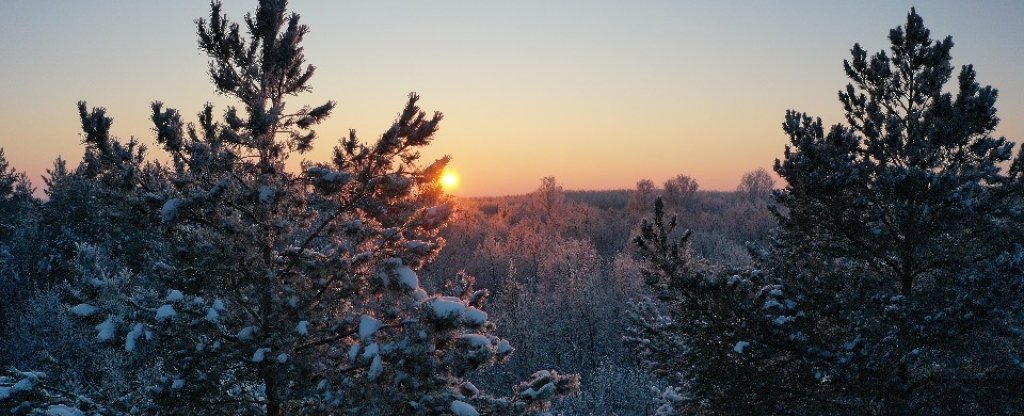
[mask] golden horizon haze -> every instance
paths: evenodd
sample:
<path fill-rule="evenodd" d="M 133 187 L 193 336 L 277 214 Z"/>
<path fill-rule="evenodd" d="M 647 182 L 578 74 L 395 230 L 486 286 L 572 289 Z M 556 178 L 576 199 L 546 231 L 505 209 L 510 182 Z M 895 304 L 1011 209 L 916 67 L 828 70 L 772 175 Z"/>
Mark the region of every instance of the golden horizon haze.
<path fill-rule="evenodd" d="M 522 2 L 514 4 L 443 2 L 424 4 L 403 1 L 391 5 L 322 3 L 299 0 L 289 5 L 310 27 L 305 49 L 307 61 L 317 67 L 312 93 L 289 101 L 291 108 L 335 99 L 339 104 L 333 116 L 321 127 L 314 151 L 291 161 L 327 159 L 335 141 L 353 127 L 365 141 L 374 139 L 388 127 L 411 90 L 420 93 L 422 109 L 446 114 L 436 141 L 424 151 L 424 163 L 447 154 L 461 177 L 456 196 L 492 196 L 529 193 L 539 186 L 541 177 L 554 175 L 565 189 L 627 189 L 643 178 L 659 183 L 682 172 L 696 179 L 704 190 L 733 190 L 745 171 L 770 167 L 787 143 L 780 126 L 786 109 L 802 110 L 831 124 L 843 121 L 836 92 L 847 84 L 841 67 L 855 41 L 873 53 L 887 46 L 887 30 L 903 23 L 913 1 L 875 2 L 871 8 L 853 4 L 787 1 L 716 4 L 681 2 Z M 205 101 L 214 102 L 219 113 L 231 102 L 215 95 L 205 73 L 208 59 L 196 50 L 193 19 L 209 14 L 206 1 L 169 4 L 101 2 L 53 4 L 7 1 L 0 6 L 0 77 L 0 143 L 15 169 L 26 171 L 35 183 L 58 155 L 75 164 L 82 154 L 75 102 L 106 107 L 114 119 L 113 133 L 122 138 L 137 136 L 158 156 L 149 120 L 149 103 L 158 99 L 191 119 Z M 934 37 L 954 36 L 954 64 L 974 63 L 980 82 L 999 88 L 1000 134 L 1015 142 L 1024 139 L 1024 31 L 1024 3 L 997 1 L 973 4 L 969 10 L 950 0 L 917 5 Z M 256 2 L 230 2 L 224 9 L 234 22 Z"/>

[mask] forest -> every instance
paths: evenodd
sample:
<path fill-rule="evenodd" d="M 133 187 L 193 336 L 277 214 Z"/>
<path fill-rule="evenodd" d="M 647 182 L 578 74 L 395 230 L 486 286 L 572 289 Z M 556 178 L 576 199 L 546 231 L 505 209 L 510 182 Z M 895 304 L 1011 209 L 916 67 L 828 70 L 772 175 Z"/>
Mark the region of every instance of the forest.
<path fill-rule="evenodd" d="M 206 103 L 191 117 L 154 100 L 150 117 L 158 149 L 111 134 L 113 119 L 104 108 L 77 103 L 84 153 L 79 160 L 54 160 L 40 193 L 15 162 L 0 156 L 0 414 L 25 415 L 712 415 L 878 415 L 1021 414 L 1024 408 L 1024 245 L 1024 154 L 1010 139 L 995 137 L 997 89 L 978 83 L 973 66 L 952 67 L 952 38 L 934 38 L 914 8 L 888 35 L 890 50 L 870 53 L 855 43 L 842 67 L 850 82 L 838 94 L 845 121 L 828 127 L 813 115 L 791 110 L 778 120 L 789 143 L 775 155 L 774 171 L 751 168 L 734 191 L 708 191 L 684 171 L 662 183 L 639 177 L 633 190 L 566 190 L 555 176 L 538 178 L 536 191 L 522 195 L 471 198 L 450 196 L 439 182 L 449 158 L 428 161 L 420 156 L 442 126 L 443 114 L 420 109 L 419 95 L 411 92 L 391 126 L 371 141 L 352 133 L 336 141 L 329 160 L 305 160 L 310 148 L 325 145 L 314 129 L 336 111 L 334 102 L 295 108 L 286 101 L 308 91 L 316 69 L 306 61 L 301 41 L 309 30 L 282 0 L 260 0 L 256 11 L 233 22 L 214 1 L 209 16 L 197 20 L 198 49 L 210 58 L 208 71 L 214 92 L 235 101 L 224 109 Z"/>

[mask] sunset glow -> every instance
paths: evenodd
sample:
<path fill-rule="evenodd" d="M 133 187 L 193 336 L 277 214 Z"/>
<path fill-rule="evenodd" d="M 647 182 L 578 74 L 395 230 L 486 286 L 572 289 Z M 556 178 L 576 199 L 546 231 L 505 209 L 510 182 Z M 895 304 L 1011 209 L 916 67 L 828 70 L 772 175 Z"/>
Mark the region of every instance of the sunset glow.
<path fill-rule="evenodd" d="M 457 188 L 460 182 L 458 174 L 450 170 L 446 170 L 439 179 L 439 181 L 442 187 L 446 192 L 450 192 Z"/>
<path fill-rule="evenodd" d="M 999 135 L 1018 142 L 1024 133 L 1024 54 L 1020 53 L 1024 1 L 972 2 L 969 14 L 959 2 L 884 1 L 867 8 L 857 2 L 807 2 L 782 8 L 775 2 L 701 2 L 527 1 L 522 3 L 460 2 L 401 2 L 401 6 L 364 2 L 304 2 L 293 6 L 313 30 L 304 39 L 304 54 L 317 69 L 309 93 L 295 98 L 288 110 L 335 100 L 338 109 L 316 129 L 318 139 L 304 159 L 329 160 L 334 143 L 353 129 L 366 139 L 387 131 L 409 91 L 423 95 L 422 110 L 445 115 L 435 142 L 422 152 L 424 162 L 449 154 L 469 181 L 456 181 L 460 196 L 499 196 L 533 192 L 541 177 L 554 176 L 567 189 L 632 189 L 640 178 L 659 184 L 681 173 L 694 178 L 703 190 L 734 190 L 745 171 L 772 167 L 788 142 L 780 126 L 787 109 L 810 112 L 829 124 L 844 121 L 835 93 L 848 83 L 841 65 L 856 41 L 872 52 L 885 47 L 888 30 L 901 23 L 914 4 L 935 33 L 954 36 L 954 68 L 970 63 L 978 69 L 978 82 L 998 88 Z M 17 170 L 26 172 L 43 197 L 43 178 L 58 154 L 74 165 L 83 153 L 76 102 L 105 107 L 114 119 L 112 134 L 122 138 L 137 137 L 157 159 L 168 157 L 153 135 L 150 102 L 158 100 L 181 112 L 184 122 L 193 122 L 202 103 L 213 102 L 217 116 L 236 102 L 216 94 L 207 74 L 208 58 L 196 50 L 194 19 L 209 15 L 209 1 L 177 2 L 166 8 L 158 2 L 7 2 L 0 2 L 0 54 L 24 59 L 0 68 L 0 145 Z M 239 17 L 255 8 L 256 1 L 223 2 L 226 14 Z M 410 34 L 435 47 L 408 54 L 381 52 L 407 49 Z M 296 172 L 303 158 L 291 158 L 288 168 Z"/>

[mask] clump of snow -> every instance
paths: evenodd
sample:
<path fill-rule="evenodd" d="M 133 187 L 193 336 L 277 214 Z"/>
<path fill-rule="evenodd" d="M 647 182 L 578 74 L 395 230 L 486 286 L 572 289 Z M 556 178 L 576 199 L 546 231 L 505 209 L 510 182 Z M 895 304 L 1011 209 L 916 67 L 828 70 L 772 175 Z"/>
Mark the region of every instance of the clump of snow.
<path fill-rule="evenodd" d="M 50 405 L 45 412 L 46 416 L 84 416 L 85 414 L 79 409 L 65 405 L 61 404 L 54 405 Z"/>
<path fill-rule="evenodd" d="M 677 387 L 671 386 L 667 386 L 664 390 L 660 390 L 656 387 L 652 387 L 652 392 L 655 396 L 653 400 L 658 407 L 655 411 L 655 415 L 659 416 L 668 415 L 674 415 L 678 413 L 676 407 L 680 405 L 684 400 L 688 399 L 688 396 L 684 396 L 681 390 Z"/>
<path fill-rule="evenodd" d="M 382 322 L 374 318 L 367 315 L 362 315 L 360 319 L 359 329 L 358 331 L 360 339 L 364 342 L 369 342 L 374 335 L 382 326 Z"/>
<path fill-rule="evenodd" d="M 226 307 L 224 303 L 223 300 L 219 299 L 215 299 L 213 303 L 213 308 L 219 311 L 223 311 L 227 308 Z"/>
<path fill-rule="evenodd" d="M 108 317 L 105 321 L 99 324 L 95 327 L 98 332 L 97 338 L 100 342 L 104 342 L 112 339 L 115 333 L 115 325 L 113 324 L 112 317 Z"/>
<path fill-rule="evenodd" d="M 99 309 L 94 306 L 89 304 L 82 303 L 75 306 L 70 309 L 70 310 L 74 315 L 82 317 L 88 317 L 96 313 Z"/>
<path fill-rule="evenodd" d="M 169 222 L 174 220 L 177 216 L 179 210 L 186 204 L 185 200 L 179 198 L 175 198 L 169 200 L 165 202 L 161 210 L 161 220 L 164 222 Z"/>
<path fill-rule="evenodd" d="M 171 302 L 176 302 L 180 301 L 184 299 L 184 296 L 182 292 L 178 290 L 170 290 L 166 298 L 166 301 Z"/>
<path fill-rule="evenodd" d="M 320 181 L 330 184 L 337 185 L 341 185 L 347 182 L 351 178 L 351 174 L 347 172 L 335 171 L 322 167 L 315 167 L 309 169 L 307 172 L 311 175 L 318 176 Z"/>
<path fill-rule="evenodd" d="M 396 275 L 397 273 L 399 283 L 404 287 L 408 289 L 413 290 L 417 289 L 419 286 L 418 276 L 416 274 L 412 269 L 406 266 L 400 266 L 395 269 Z"/>
<path fill-rule="evenodd" d="M 370 368 L 368 372 L 368 380 L 372 381 L 379 377 L 383 371 L 382 360 L 380 355 L 374 355 Z"/>
<path fill-rule="evenodd" d="M 450 410 L 457 416 L 479 416 L 479 412 L 471 405 L 463 401 L 455 400 L 450 404 Z"/>
<path fill-rule="evenodd" d="M 289 358 L 289 355 L 285 353 L 282 353 L 277 356 L 277 362 L 283 364 L 287 362 Z"/>
<path fill-rule="evenodd" d="M 156 312 L 155 319 L 159 321 L 162 321 L 167 319 L 172 318 L 177 314 L 173 306 L 169 304 L 165 304 L 158 308 Z"/>
<path fill-rule="evenodd" d="M 11 393 L 11 388 L 7 387 L 0 387 L 0 401 L 4 400 L 9 397 L 10 397 Z"/>
<path fill-rule="evenodd" d="M 556 390 L 556 386 L 554 382 L 548 382 L 538 389 L 531 387 L 521 393 L 521 396 L 533 400 L 545 400 L 553 397 Z"/>
<path fill-rule="evenodd" d="M 464 323 L 475 326 L 479 326 L 484 324 L 487 321 L 488 315 L 487 313 L 477 308 L 473 307 L 468 307 L 462 313 L 461 319 Z"/>
<path fill-rule="evenodd" d="M 212 308 L 209 308 L 207 313 L 205 319 L 211 322 L 215 322 L 219 321 L 220 315 L 218 311 L 215 307 L 210 307 Z"/>
<path fill-rule="evenodd" d="M 513 348 L 510 343 L 506 340 L 503 339 L 498 342 L 497 347 L 497 354 L 507 354 L 512 352 Z"/>
<path fill-rule="evenodd" d="M 781 315 L 777 317 L 773 321 L 775 325 L 784 325 L 789 322 L 794 321 L 796 318 L 793 316 L 785 315 Z"/>
<path fill-rule="evenodd" d="M 385 285 L 389 285 L 390 283 L 390 278 L 388 274 L 384 271 L 379 271 L 381 272 L 376 273 L 377 278 L 381 280 L 381 282 Z"/>
<path fill-rule="evenodd" d="M 350 347 L 348 355 L 349 355 L 350 361 L 356 361 L 357 357 L 358 357 L 361 346 L 361 344 L 357 343 L 355 343 Z"/>
<path fill-rule="evenodd" d="M 185 384 L 185 380 L 178 378 L 173 381 L 172 384 L 171 388 L 176 390 L 179 389 L 183 388 Z"/>
<path fill-rule="evenodd" d="M 309 322 L 304 320 L 301 320 L 297 325 L 295 329 L 296 333 L 301 336 L 308 336 L 309 334 Z"/>
<path fill-rule="evenodd" d="M 141 323 L 136 323 L 131 331 L 126 335 L 125 350 L 128 352 L 134 352 L 136 348 L 137 341 L 144 333 L 144 325 Z"/>
<path fill-rule="evenodd" d="M 466 309 L 466 305 L 459 298 L 448 296 L 440 296 L 428 302 L 434 317 L 440 319 L 448 319 L 459 315 Z"/>
<path fill-rule="evenodd" d="M 750 343 L 746 341 L 740 341 L 735 344 L 735 345 L 733 349 L 735 352 L 740 354 L 744 353 L 745 349 L 749 347 Z"/>
<path fill-rule="evenodd" d="M 462 337 L 463 340 L 475 348 L 484 348 L 489 347 L 491 343 L 489 338 L 485 336 L 477 334 L 464 334 Z"/>
<path fill-rule="evenodd" d="M 377 343 L 373 343 L 366 347 L 362 355 L 363 359 L 369 359 L 378 355 L 379 347 Z"/>
<path fill-rule="evenodd" d="M 273 198 L 275 194 L 274 189 L 266 185 L 264 185 L 259 187 L 259 201 L 265 204 L 270 202 Z"/>
<path fill-rule="evenodd" d="M 256 326 L 248 326 L 239 331 L 237 336 L 240 340 L 247 341 L 252 340 L 256 330 Z"/>
<path fill-rule="evenodd" d="M 20 391 L 24 392 L 25 391 L 30 391 L 34 387 L 36 378 L 38 377 L 27 376 L 16 383 L 11 387 L 11 390 L 16 392 Z"/>
<path fill-rule="evenodd" d="M 428 294 L 427 293 L 424 289 L 420 288 L 419 288 L 414 291 L 413 296 L 413 297 L 416 301 L 421 302 L 428 298 Z"/>
<path fill-rule="evenodd" d="M 267 347 L 263 347 L 256 350 L 253 355 L 251 360 L 254 362 L 263 362 L 265 358 L 266 353 L 270 352 L 271 348 Z"/>

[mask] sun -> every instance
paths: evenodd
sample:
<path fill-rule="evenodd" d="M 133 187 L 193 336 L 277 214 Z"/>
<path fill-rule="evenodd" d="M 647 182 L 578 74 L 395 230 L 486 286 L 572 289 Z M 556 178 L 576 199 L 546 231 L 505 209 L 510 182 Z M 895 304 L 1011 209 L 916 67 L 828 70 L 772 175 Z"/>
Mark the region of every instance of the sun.
<path fill-rule="evenodd" d="M 457 173 L 451 170 L 445 170 L 439 179 L 439 183 L 446 192 L 450 192 L 459 186 L 460 179 Z"/>

